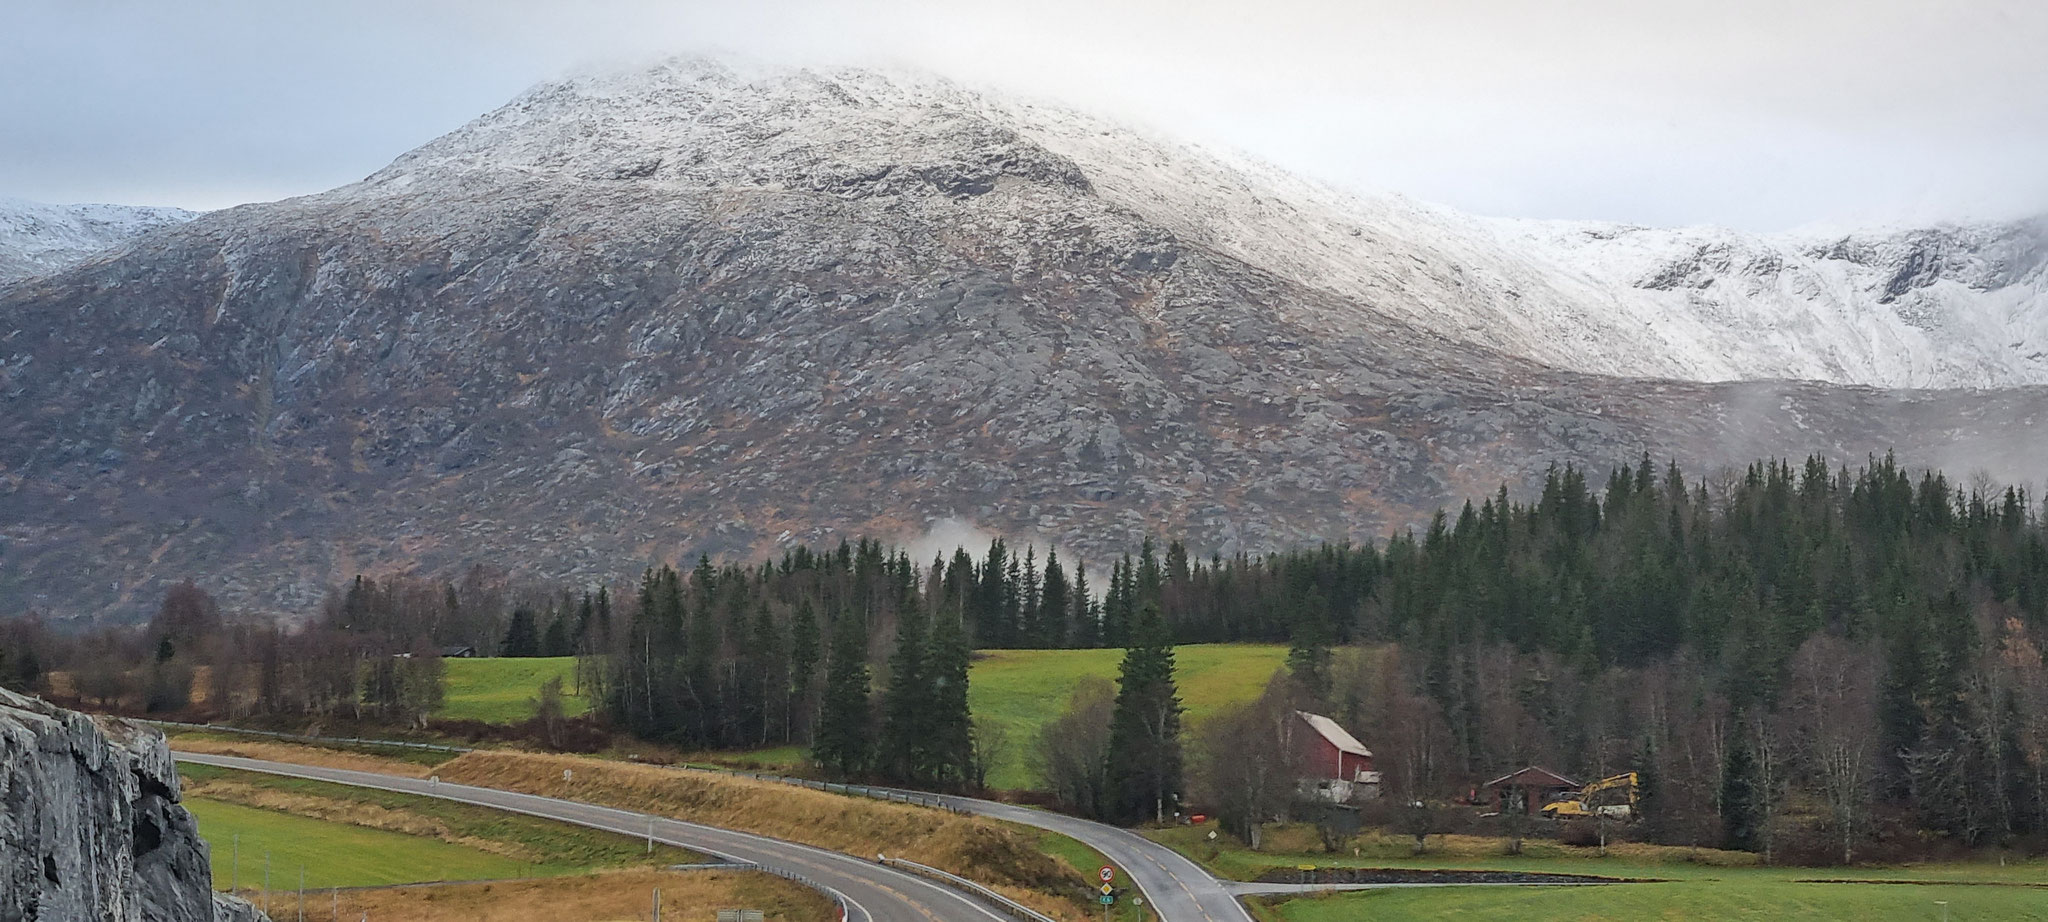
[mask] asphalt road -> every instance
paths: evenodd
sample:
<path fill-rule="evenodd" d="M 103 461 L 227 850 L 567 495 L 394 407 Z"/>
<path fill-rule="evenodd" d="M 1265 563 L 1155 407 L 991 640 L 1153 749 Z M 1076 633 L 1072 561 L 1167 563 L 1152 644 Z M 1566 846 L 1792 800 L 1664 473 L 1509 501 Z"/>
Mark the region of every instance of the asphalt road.
<path fill-rule="evenodd" d="M 754 835 L 623 810 L 499 790 L 372 773 L 216 755 L 177 752 L 177 761 L 440 798 L 529 815 L 637 837 L 651 836 L 655 841 L 726 859 L 794 873 L 833 889 L 848 904 L 848 922 L 1010 922 L 1014 920 L 955 890 L 911 874 L 837 852 Z"/>
<path fill-rule="evenodd" d="M 1004 803 L 963 797 L 947 796 L 939 798 L 947 807 L 978 815 L 1057 832 L 1080 841 L 1102 853 L 1129 875 L 1130 881 L 1118 880 L 1117 884 L 1135 883 L 1165 922 L 1253 922 L 1250 915 L 1238 898 L 1239 893 L 1267 892 L 1258 884 L 1226 883 L 1171 848 L 1121 828 L 1071 816 Z"/>

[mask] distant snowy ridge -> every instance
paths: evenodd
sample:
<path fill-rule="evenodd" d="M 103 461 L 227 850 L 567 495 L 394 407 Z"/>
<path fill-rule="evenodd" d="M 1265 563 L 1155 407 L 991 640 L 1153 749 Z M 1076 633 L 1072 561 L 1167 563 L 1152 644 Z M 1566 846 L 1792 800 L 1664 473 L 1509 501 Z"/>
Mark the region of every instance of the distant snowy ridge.
<path fill-rule="evenodd" d="M 53 205 L 0 197 L 0 285 L 61 269 L 80 259 L 111 248 L 147 231 L 192 220 L 198 213 L 176 208 L 95 204 Z"/>
<path fill-rule="evenodd" d="M 417 177 L 445 178 L 476 171 L 646 182 L 652 186 L 805 188 L 838 195 L 886 194 L 908 173 L 928 177 L 935 171 L 1069 186 L 1131 211 L 1180 239 L 1344 298 L 1357 310 L 1293 318 L 1349 331 L 1382 318 L 1566 369 L 1610 375 L 1706 381 L 1796 379 L 1885 387 L 1996 387 L 2048 383 L 2048 222 L 1955 226 L 1826 238 L 1760 235 L 1710 228 L 1665 228 L 1487 219 L 1390 195 L 1357 194 L 1320 184 L 1249 158 L 1190 145 L 1061 107 L 985 93 L 924 73 L 859 69 L 804 70 L 683 57 L 643 70 L 589 74 L 534 87 L 513 102 L 398 160 L 365 185 L 398 195 Z"/>

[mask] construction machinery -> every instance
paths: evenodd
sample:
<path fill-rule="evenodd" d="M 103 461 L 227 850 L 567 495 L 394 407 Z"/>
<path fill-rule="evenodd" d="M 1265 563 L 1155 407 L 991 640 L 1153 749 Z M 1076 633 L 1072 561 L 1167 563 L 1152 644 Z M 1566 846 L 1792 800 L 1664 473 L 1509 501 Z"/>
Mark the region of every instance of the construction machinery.
<path fill-rule="evenodd" d="M 1638 773 L 1631 771 L 1595 781 L 1557 801 L 1545 805 L 1540 809 L 1543 816 L 1555 819 L 1576 818 L 1601 818 L 1621 820 L 1631 820 L 1637 818 L 1640 789 Z"/>

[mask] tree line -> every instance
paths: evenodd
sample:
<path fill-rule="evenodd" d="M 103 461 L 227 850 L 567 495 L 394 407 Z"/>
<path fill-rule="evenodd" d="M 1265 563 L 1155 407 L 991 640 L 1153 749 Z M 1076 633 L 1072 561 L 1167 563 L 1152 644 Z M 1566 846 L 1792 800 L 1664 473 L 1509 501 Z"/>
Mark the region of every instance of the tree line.
<path fill-rule="evenodd" d="M 1146 542 L 1109 562 L 1098 592 L 1080 562 L 996 539 L 977 557 L 963 549 L 924 563 L 873 539 L 789 550 L 773 560 L 646 568 L 636 588 L 535 586 L 479 568 L 458 581 L 359 578 L 331 593 L 318 616 L 297 632 L 213 615 L 193 618 L 194 587 L 112 658 L 127 669 L 71 669 L 78 695 L 109 692 L 112 671 L 139 685 L 175 686 L 177 670 L 206 662 L 231 706 L 268 714 L 425 716 L 436 649 L 462 643 L 487 653 L 578 655 L 577 683 L 611 725 L 641 737 L 704 750 L 802 744 L 826 770 L 939 786 L 973 787 L 1002 748 L 1021 744 L 1063 802 L 1090 814 L 1131 821 L 1171 812 L 1192 781 L 1198 800 L 1221 797 L 1214 754 L 1244 747 L 1185 737 L 1171 668 L 1174 643 L 1225 641 L 1289 642 L 1286 703 L 1334 715 L 1378 751 L 1389 795 L 1416 800 L 1472 799 L 1483 781 L 1529 763 L 1588 778 L 1634 769 L 1645 776 L 1646 834 L 1772 851 L 1791 846 L 1789 828 L 1816 830 L 1849 857 L 1895 828 L 1926 829 L 1969 844 L 2041 835 L 2048 816 L 2048 687 L 2040 653 L 2048 623 L 2048 546 L 2035 499 L 2018 487 L 1966 486 L 1877 457 L 1856 469 L 1772 460 L 1696 479 L 1646 458 L 1611 470 L 1599 489 L 1574 467 L 1554 468 L 1527 501 L 1501 490 L 1377 546 L 1337 543 L 1270 554 L 1194 557 L 1180 541 Z M 967 713 L 966 674 L 973 648 L 1125 647 L 1119 684 L 1084 686 L 1045 740 L 1008 741 Z M 52 669 L 95 658 L 40 633 L 34 621 L 8 622 L 0 681 L 33 685 Z M 1260 720 L 1232 714 L 1237 732 L 1291 733 L 1272 700 Z"/>

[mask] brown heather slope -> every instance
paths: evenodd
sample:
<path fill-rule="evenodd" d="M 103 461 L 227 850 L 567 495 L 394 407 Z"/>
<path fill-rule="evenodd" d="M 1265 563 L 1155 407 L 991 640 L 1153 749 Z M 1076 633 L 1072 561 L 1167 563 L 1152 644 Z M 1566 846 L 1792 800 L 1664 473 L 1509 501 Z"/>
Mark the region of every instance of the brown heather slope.
<path fill-rule="evenodd" d="M 978 881 L 1056 918 L 1085 922 L 1092 916 L 1072 895 L 1086 892 L 1087 883 L 1077 869 L 1037 849 L 1037 837 L 996 822 L 927 808 L 871 800 L 722 775 L 575 757 L 480 751 L 462 756 L 434 770 L 442 780 L 661 814 L 675 818 L 759 834 L 865 857 L 885 854 L 940 868 Z"/>

